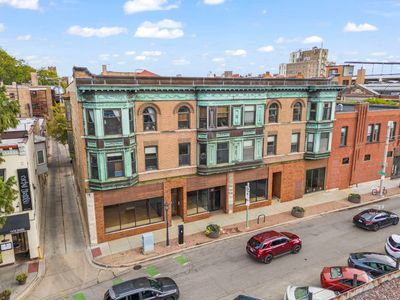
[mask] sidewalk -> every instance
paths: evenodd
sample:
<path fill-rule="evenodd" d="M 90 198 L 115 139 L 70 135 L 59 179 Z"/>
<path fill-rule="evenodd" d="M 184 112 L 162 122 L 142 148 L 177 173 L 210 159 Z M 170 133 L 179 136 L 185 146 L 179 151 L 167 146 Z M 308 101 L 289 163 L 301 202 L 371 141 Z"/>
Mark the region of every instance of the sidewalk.
<path fill-rule="evenodd" d="M 21 263 L 15 263 L 15 264 L 3 267 L 0 270 L 0 293 L 5 289 L 11 289 L 11 299 L 18 299 L 23 298 L 25 291 L 29 290 L 32 285 L 39 279 L 39 268 L 44 267 L 42 261 L 36 261 L 29 261 Z M 16 280 L 16 275 L 21 273 L 26 273 L 28 276 L 25 285 L 19 285 Z"/>
<path fill-rule="evenodd" d="M 274 201 L 272 205 L 265 207 L 257 208 L 249 210 L 250 228 L 246 230 L 245 226 L 246 212 L 244 211 L 231 214 L 219 213 L 214 213 L 208 219 L 184 224 L 185 236 L 185 245 L 179 246 L 177 240 L 178 233 L 177 230 L 178 225 L 184 223 L 174 220 L 170 229 L 170 247 L 165 246 L 166 229 L 158 230 L 153 232 L 155 240 L 155 252 L 145 255 L 141 253 L 141 235 L 116 240 L 97 245 L 90 250 L 95 264 L 105 267 L 122 267 L 131 266 L 137 263 L 178 252 L 204 244 L 210 243 L 267 227 L 299 221 L 290 214 L 292 206 L 300 206 L 305 208 L 305 218 L 314 216 L 330 212 L 349 208 L 376 202 L 381 197 L 371 195 L 371 190 L 379 185 L 379 180 L 365 183 L 343 190 L 330 190 L 307 194 L 302 198 L 287 202 L 281 203 Z M 222 233 L 219 238 L 215 240 L 207 237 L 204 234 L 205 227 L 210 223 L 214 223 L 222 226 Z M 384 185 L 388 191 L 386 197 L 398 194 L 400 194 L 400 189 L 399 187 L 400 179 L 385 179 Z M 354 204 L 346 200 L 349 193 L 357 193 L 362 195 L 362 204 Z M 260 216 L 260 224 L 257 224 L 257 217 L 261 215 L 265 215 L 265 224 Z"/>

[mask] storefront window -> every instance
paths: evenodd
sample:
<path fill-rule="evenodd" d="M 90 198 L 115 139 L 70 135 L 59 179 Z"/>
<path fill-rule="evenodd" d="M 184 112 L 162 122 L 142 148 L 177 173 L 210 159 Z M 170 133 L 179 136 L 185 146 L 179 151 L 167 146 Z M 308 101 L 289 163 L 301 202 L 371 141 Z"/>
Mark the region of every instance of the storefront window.
<path fill-rule="evenodd" d="M 221 193 L 223 189 L 222 187 L 214 187 L 216 188 L 205 189 L 189 192 L 187 194 L 187 215 L 193 215 L 209 211 L 213 211 L 221 209 Z"/>
<path fill-rule="evenodd" d="M 267 181 L 268 180 L 264 179 L 263 180 L 251 181 L 250 184 L 250 201 L 251 203 L 263 200 L 265 200 L 267 195 L 266 191 L 267 185 Z M 244 183 L 240 183 L 236 184 L 235 199 L 235 205 L 240 205 L 245 204 L 245 189 L 247 182 L 242 182 Z"/>
<path fill-rule="evenodd" d="M 104 206 L 104 216 L 105 232 L 107 233 L 140 226 L 164 221 L 163 208 L 163 197 L 155 198 L 108 206 Z"/>

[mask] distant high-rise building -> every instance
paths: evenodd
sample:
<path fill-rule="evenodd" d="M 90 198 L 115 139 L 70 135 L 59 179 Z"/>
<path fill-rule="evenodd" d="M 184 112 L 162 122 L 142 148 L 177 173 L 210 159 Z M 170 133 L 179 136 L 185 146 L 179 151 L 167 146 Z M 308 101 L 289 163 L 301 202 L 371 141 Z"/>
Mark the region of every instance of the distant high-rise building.
<path fill-rule="evenodd" d="M 289 59 L 289 63 L 284 66 L 280 67 L 280 74 L 284 75 L 281 71 L 285 70 L 285 76 L 292 77 L 296 76 L 301 73 L 305 78 L 324 77 L 326 76 L 326 68 L 328 61 L 328 49 L 314 47 L 310 50 L 306 50 L 304 51 L 300 50 L 290 53 Z"/>

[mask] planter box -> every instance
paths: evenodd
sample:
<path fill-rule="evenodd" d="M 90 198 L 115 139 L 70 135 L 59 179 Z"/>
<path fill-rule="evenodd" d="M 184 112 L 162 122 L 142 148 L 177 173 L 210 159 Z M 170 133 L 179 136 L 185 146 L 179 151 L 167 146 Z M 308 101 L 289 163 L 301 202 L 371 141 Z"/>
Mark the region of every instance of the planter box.
<path fill-rule="evenodd" d="M 218 238 L 219 236 L 219 232 L 212 232 L 208 234 L 208 237 L 213 238 Z"/>
<path fill-rule="evenodd" d="M 293 216 L 299 218 L 300 218 L 304 217 L 304 213 L 306 212 L 302 211 L 293 211 L 293 209 L 291 213 L 292 215 Z"/>
<path fill-rule="evenodd" d="M 361 202 L 361 196 L 358 194 L 352 194 L 354 195 L 349 195 L 348 197 L 348 201 L 353 203 L 357 203 L 356 204 Z"/>

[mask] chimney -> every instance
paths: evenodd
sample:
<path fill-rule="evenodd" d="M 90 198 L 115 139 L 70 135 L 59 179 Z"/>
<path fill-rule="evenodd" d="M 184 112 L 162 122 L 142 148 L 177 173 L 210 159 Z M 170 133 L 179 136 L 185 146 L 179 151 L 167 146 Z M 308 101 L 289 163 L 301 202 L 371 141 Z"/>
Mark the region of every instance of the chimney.
<path fill-rule="evenodd" d="M 38 74 L 35 72 L 31 72 L 31 85 L 34 86 L 38 86 Z"/>
<path fill-rule="evenodd" d="M 266 71 L 263 76 L 263 78 L 272 78 L 272 77 L 269 71 Z"/>
<path fill-rule="evenodd" d="M 362 68 L 358 70 L 357 71 L 356 84 L 364 84 L 365 82 L 365 78 L 366 70 Z"/>
<path fill-rule="evenodd" d="M 107 71 L 107 67 L 104 63 L 102 66 L 102 75 L 106 75 Z"/>

